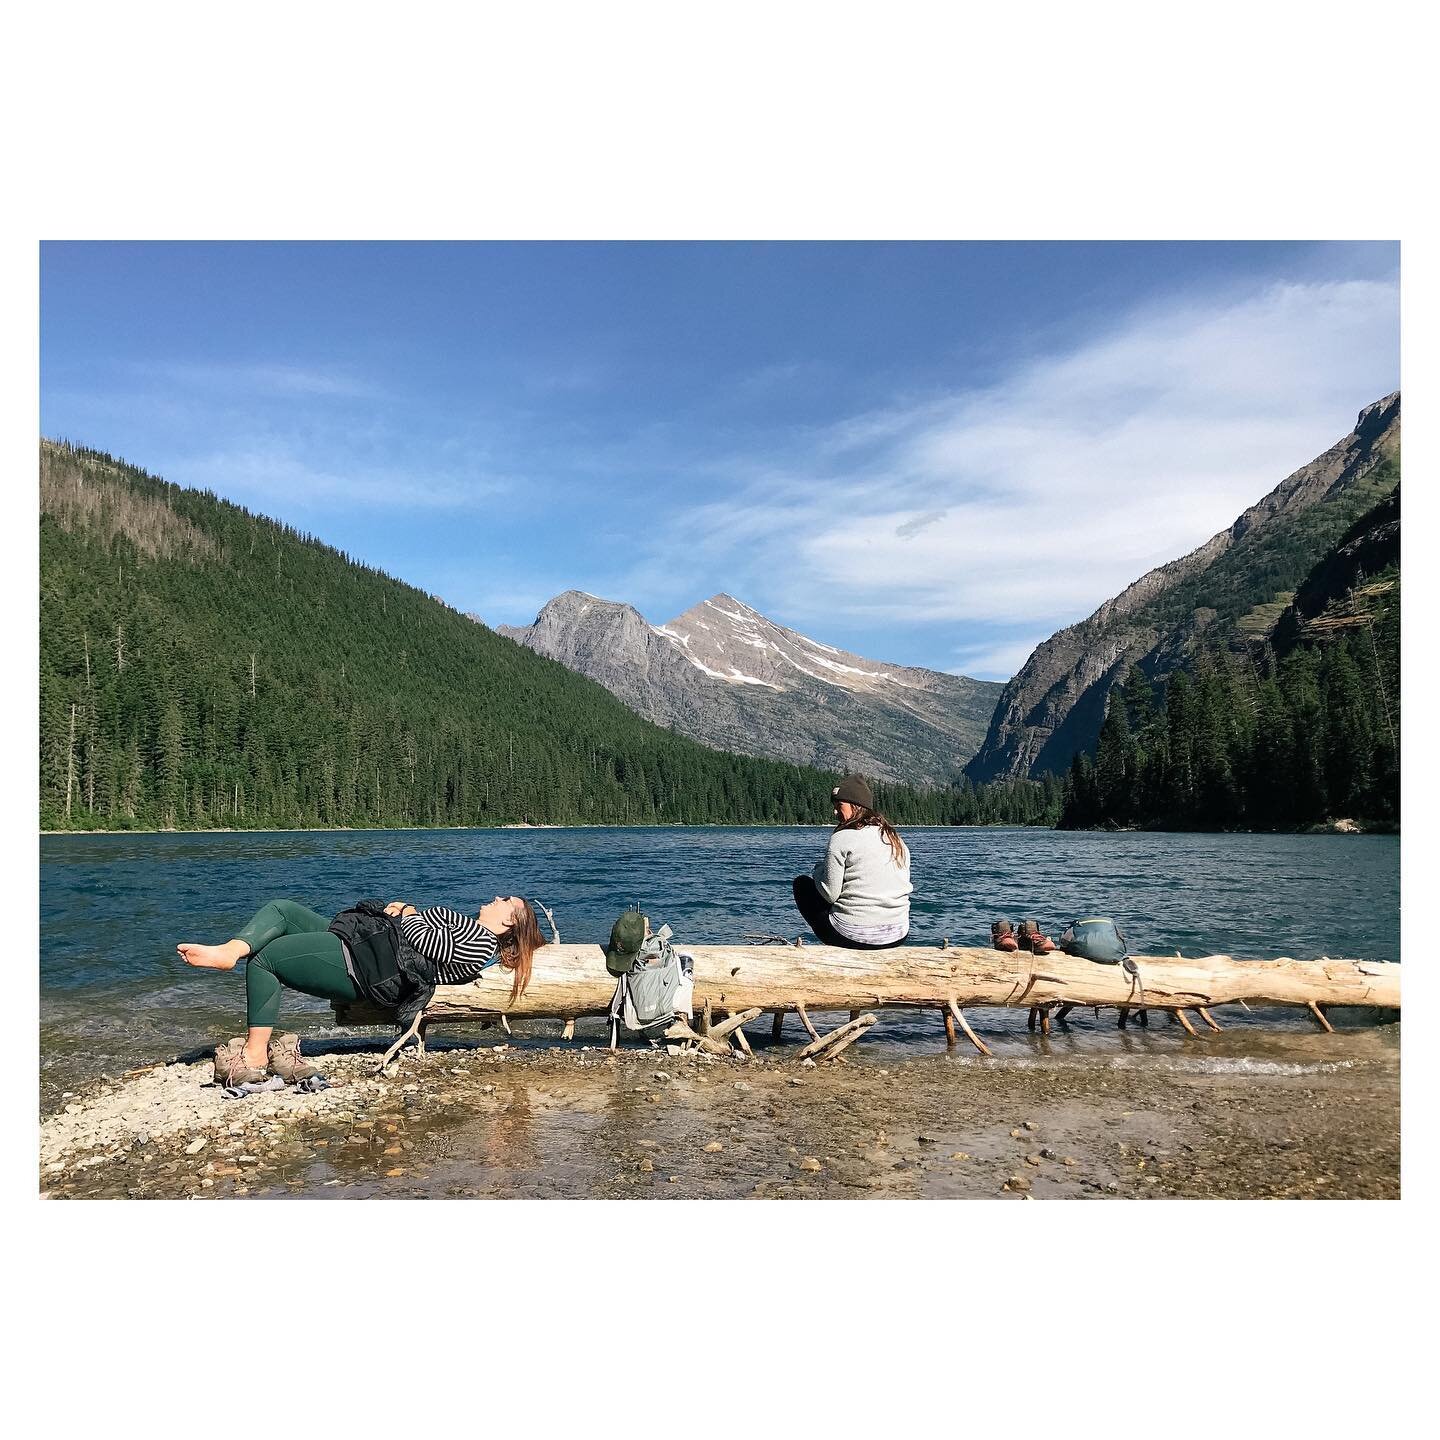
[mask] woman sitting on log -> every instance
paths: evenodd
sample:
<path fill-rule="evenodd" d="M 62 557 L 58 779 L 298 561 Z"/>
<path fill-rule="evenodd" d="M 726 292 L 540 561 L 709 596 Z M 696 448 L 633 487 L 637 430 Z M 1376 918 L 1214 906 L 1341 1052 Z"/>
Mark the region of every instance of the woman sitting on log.
<path fill-rule="evenodd" d="M 227 1042 L 216 1050 L 215 1078 L 222 1086 L 264 1082 L 268 1072 L 291 1084 L 318 1073 L 300 1058 L 298 1036 L 286 1033 L 272 1039 L 284 987 L 334 1002 L 367 999 L 397 1012 L 403 1024 L 418 1016 L 438 984 L 465 984 L 496 962 L 513 974 L 511 1002 L 529 985 L 534 948 L 545 943 L 531 906 L 519 896 L 496 897 L 472 916 L 439 906 L 421 911 L 404 901 L 365 900 L 329 919 L 292 900 L 271 901 L 261 908 L 235 938 L 217 946 L 183 942 L 175 948 L 188 965 L 227 971 L 246 958 L 247 1035 Z"/>
<path fill-rule="evenodd" d="M 795 877 L 793 888 L 796 906 L 816 937 L 824 944 L 859 949 L 883 949 L 904 942 L 909 930 L 910 858 L 907 846 L 889 821 L 875 809 L 872 792 L 864 778 L 847 776 L 832 790 L 832 803 L 837 819 L 825 853 L 810 875 Z"/>

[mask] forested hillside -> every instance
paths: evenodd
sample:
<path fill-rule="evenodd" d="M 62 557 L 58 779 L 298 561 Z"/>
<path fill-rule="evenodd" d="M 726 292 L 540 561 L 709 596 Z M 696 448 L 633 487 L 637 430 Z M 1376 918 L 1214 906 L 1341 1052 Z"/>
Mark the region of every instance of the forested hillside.
<path fill-rule="evenodd" d="M 642 720 L 603 689 L 419 592 L 302 534 L 209 495 L 169 484 L 102 453 L 41 442 L 40 820 L 43 828 L 422 826 L 507 823 L 779 823 L 827 819 L 831 777 L 813 769 L 712 751 Z M 882 790 L 882 801 L 898 821 L 918 822 L 1013 821 L 1050 824 L 1058 810 L 1059 788 L 1022 783 L 990 789 Z"/>
<path fill-rule="evenodd" d="M 1069 828 L 1109 825 L 1221 829 L 1297 829 L 1339 817 L 1379 826 L 1398 825 L 1400 817 L 1400 503 L 1398 487 L 1349 529 L 1306 577 L 1269 635 L 1252 641 L 1245 653 L 1217 647 L 1201 655 L 1193 676 L 1181 670 L 1159 688 L 1133 666 L 1123 687 L 1112 692 L 1094 758 L 1080 753 L 1072 762 L 1061 824 Z"/>

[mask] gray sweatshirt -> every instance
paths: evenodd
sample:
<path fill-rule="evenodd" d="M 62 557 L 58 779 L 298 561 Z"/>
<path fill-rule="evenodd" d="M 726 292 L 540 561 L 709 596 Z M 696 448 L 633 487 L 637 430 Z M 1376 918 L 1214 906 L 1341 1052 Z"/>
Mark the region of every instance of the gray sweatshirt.
<path fill-rule="evenodd" d="M 820 894 L 832 907 L 831 921 L 841 933 L 855 939 L 899 938 L 908 931 L 911 884 L 908 846 L 901 864 L 896 866 L 890 848 L 878 827 L 868 826 L 858 829 L 840 829 L 830 835 L 825 855 L 811 873 Z"/>

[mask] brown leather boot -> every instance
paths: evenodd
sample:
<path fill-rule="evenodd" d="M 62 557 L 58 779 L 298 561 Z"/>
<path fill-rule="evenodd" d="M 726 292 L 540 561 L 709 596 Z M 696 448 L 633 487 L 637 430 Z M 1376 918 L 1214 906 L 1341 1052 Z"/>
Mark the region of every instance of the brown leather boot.
<path fill-rule="evenodd" d="M 1053 941 L 1041 932 L 1036 921 L 1020 921 L 1018 933 L 1019 946 L 1023 950 L 1038 954 L 1048 954 L 1056 948 Z"/>

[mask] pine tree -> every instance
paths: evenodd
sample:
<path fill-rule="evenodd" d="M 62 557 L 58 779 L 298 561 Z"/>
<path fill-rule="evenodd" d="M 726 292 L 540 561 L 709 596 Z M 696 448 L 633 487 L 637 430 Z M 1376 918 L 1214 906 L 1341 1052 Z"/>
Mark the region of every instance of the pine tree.
<path fill-rule="evenodd" d="M 1369 698 L 1347 640 L 1342 640 L 1326 648 L 1322 670 L 1325 717 L 1325 747 L 1324 764 L 1327 794 L 1333 813 L 1349 816 L 1363 813 L 1373 784 L 1374 741 Z"/>
<path fill-rule="evenodd" d="M 1098 741 L 1094 771 L 1094 783 L 1099 814 L 1108 822 L 1124 824 L 1133 818 L 1134 789 L 1137 765 L 1137 750 L 1130 728 L 1124 694 L 1118 689 L 1111 693 L 1107 710 Z"/>

